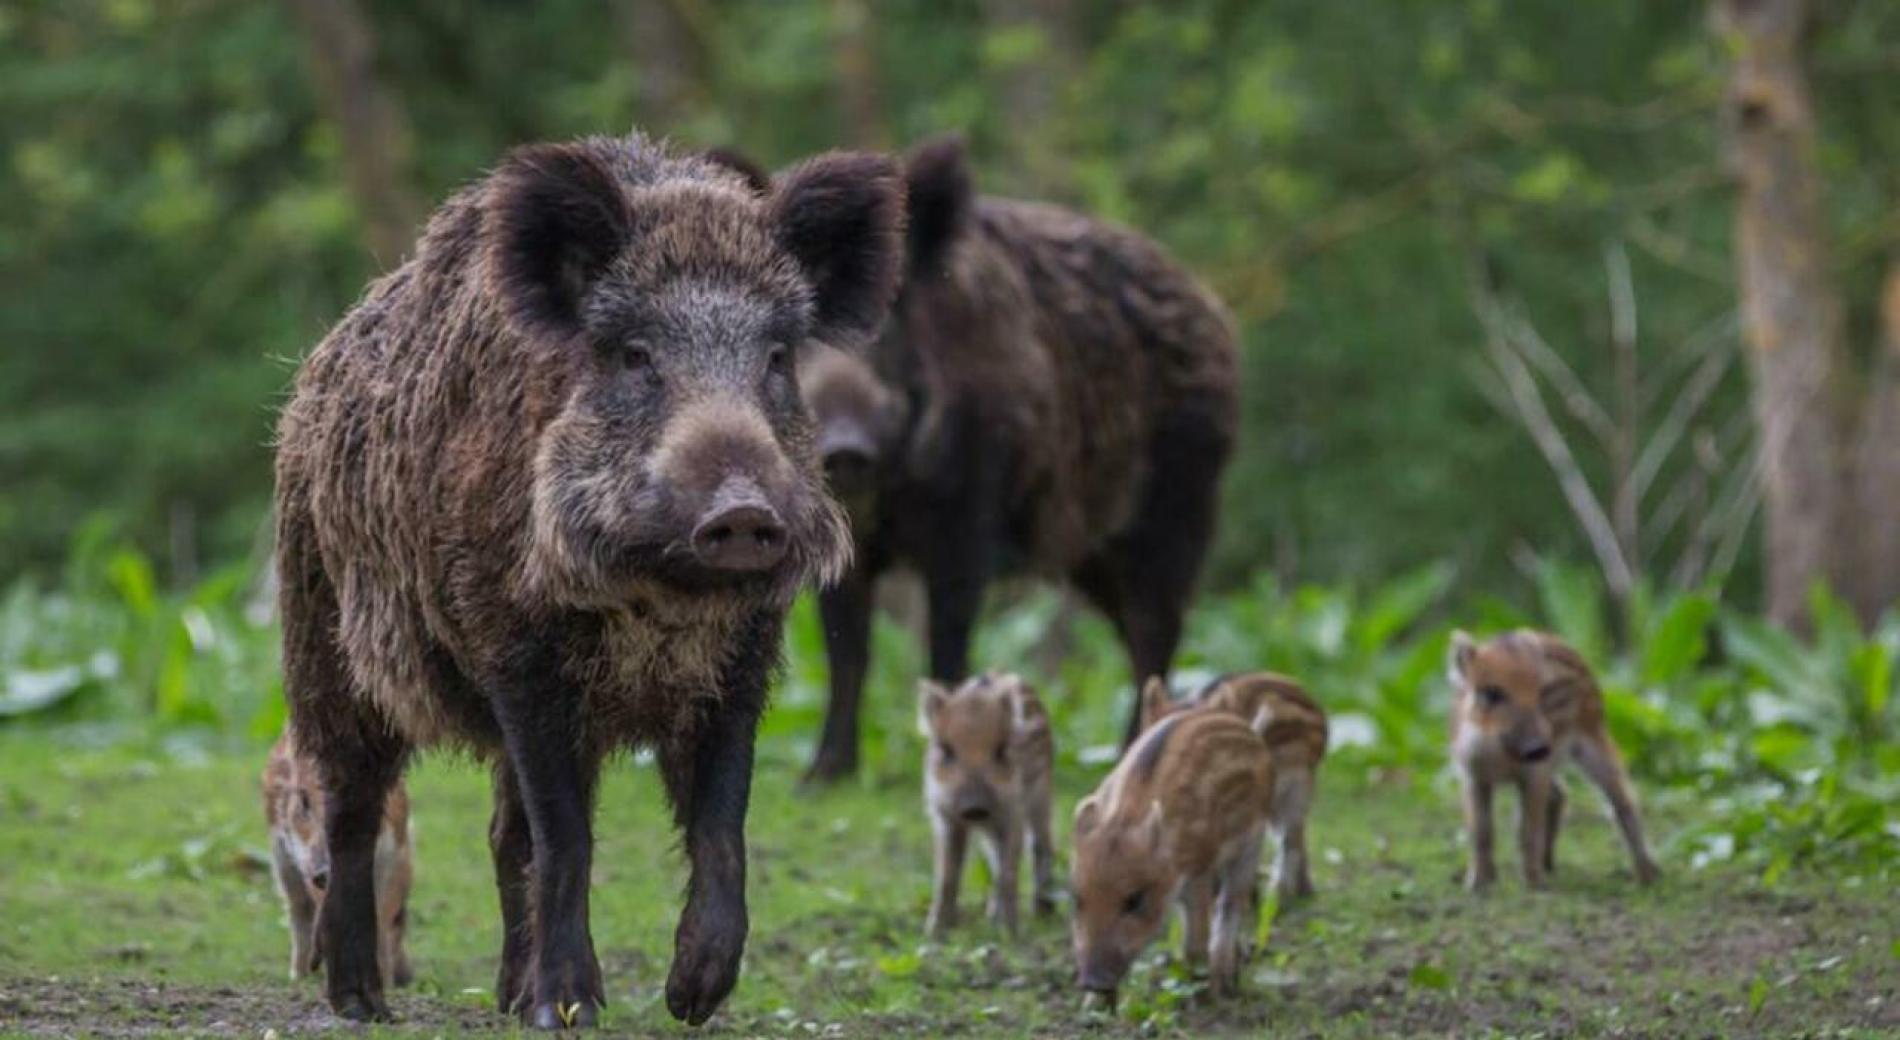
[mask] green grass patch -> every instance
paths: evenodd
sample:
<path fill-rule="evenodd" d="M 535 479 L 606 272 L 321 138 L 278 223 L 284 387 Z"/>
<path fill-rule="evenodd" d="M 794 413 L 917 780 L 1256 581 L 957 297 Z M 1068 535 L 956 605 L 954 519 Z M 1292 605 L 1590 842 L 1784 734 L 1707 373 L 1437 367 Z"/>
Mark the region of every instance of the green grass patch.
<path fill-rule="evenodd" d="M 921 942 L 931 850 L 912 771 L 890 768 L 860 784 L 812 795 L 794 787 L 799 746 L 766 745 L 751 822 L 753 930 L 741 985 L 706 1035 L 863 1036 L 1274 1035 L 1342 1037 L 1390 1035 L 1852 1035 L 1900 1028 L 1900 914 L 1887 883 L 1793 868 L 1771 886 L 1733 862 L 1691 868 L 1681 836 L 1706 823 L 1707 805 L 1675 794 L 1649 805 L 1667 877 L 1653 890 L 1633 887 L 1614 830 L 1586 798 L 1566 830 L 1554 890 L 1528 894 L 1509 873 L 1492 895 L 1472 898 L 1455 884 L 1462 859 L 1455 796 L 1440 776 L 1369 769 L 1342 757 L 1324 777 L 1312 829 L 1318 900 L 1282 913 L 1238 1000 L 1210 1006 L 1168 951 L 1155 950 L 1138 966 L 1116 1019 L 1085 1017 L 1072 984 L 1066 930 L 1061 920 L 1034 921 L 1015 943 L 978 922 L 939 947 Z M 0 1030 L 45 1033 L 280 1035 L 328 1026 L 317 983 L 287 980 L 287 933 L 265 866 L 265 837 L 256 787 L 263 746 L 210 751 L 176 740 L 87 749 L 51 735 L 0 735 Z M 499 926 L 486 847 L 487 780 L 473 762 L 433 756 L 411 772 L 419 869 L 411 916 L 418 983 L 396 999 L 397 1035 L 513 1031 L 489 1010 Z M 633 760 L 613 766 L 601 792 L 592 927 L 609 987 L 606 1032 L 681 1035 L 660 1000 L 684 875 L 652 767 Z M 1094 770 L 1071 765 L 1059 772 L 1060 817 L 1094 780 Z M 970 920 L 979 893 L 965 888 Z"/>

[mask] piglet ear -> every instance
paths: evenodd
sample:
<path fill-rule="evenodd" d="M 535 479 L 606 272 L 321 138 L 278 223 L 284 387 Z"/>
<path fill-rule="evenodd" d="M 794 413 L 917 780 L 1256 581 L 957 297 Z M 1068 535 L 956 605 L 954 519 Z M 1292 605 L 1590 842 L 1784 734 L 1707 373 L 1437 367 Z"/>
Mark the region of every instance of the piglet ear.
<path fill-rule="evenodd" d="M 1477 647 L 1471 636 L 1461 629 L 1452 632 L 1447 659 L 1447 673 L 1454 686 L 1463 686 L 1468 680 L 1471 665 L 1475 657 Z"/>
<path fill-rule="evenodd" d="M 841 345 L 864 341 L 881 326 L 897 286 L 900 271 L 904 214 L 900 172 L 890 159 L 876 154 L 839 152 L 819 156 L 794 166 L 775 179 L 776 190 L 769 205 L 779 242 L 803 268 L 814 293 L 816 323 L 811 335 Z"/>
<path fill-rule="evenodd" d="M 918 683 L 919 730 L 924 737 L 934 736 L 935 718 L 941 711 L 950 695 L 950 689 L 942 683 L 929 679 L 920 679 Z"/>
<path fill-rule="evenodd" d="M 1094 830 L 1100 821 L 1100 806 L 1097 798 L 1091 795 L 1078 804 L 1074 813 L 1073 836 L 1079 838 Z"/>
<path fill-rule="evenodd" d="M 1172 707 L 1172 698 L 1165 680 L 1158 675 L 1148 677 L 1142 689 L 1140 707 L 1141 728 L 1145 732 L 1168 714 Z"/>
<path fill-rule="evenodd" d="M 584 144 L 542 144 L 515 150 L 492 175 L 484 207 L 483 228 L 490 286 L 516 330 L 525 335 L 569 336 L 580 330 L 580 304 L 587 288 L 622 250 L 631 236 L 633 221 L 625 193 L 605 159 Z"/>
<path fill-rule="evenodd" d="M 1013 673 L 1006 673 L 998 676 L 998 680 L 1006 685 L 1012 728 L 1018 734 L 1026 733 L 1046 723 L 1041 712 L 1034 710 L 1041 706 L 1035 691 L 1025 679 Z"/>

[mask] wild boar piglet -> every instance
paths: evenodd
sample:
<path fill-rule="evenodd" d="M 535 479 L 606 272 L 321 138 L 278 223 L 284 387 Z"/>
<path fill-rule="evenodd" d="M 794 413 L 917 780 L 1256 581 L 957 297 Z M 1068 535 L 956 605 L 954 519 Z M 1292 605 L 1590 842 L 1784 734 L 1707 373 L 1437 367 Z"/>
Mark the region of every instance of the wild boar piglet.
<path fill-rule="evenodd" d="M 1018 925 L 1018 868 L 1026 842 L 1033 864 L 1035 909 L 1039 916 L 1053 911 L 1055 898 L 1052 868 L 1050 783 L 1053 748 L 1048 718 L 1032 686 L 1014 674 L 991 672 L 952 688 L 928 679 L 919 684 L 919 724 L 926 741 L 924 795 L 935 838 L 935 870 L 933 896 L 925 931 L 936 940 L 955 924 L 958 889 L 970 832 L 982 835 L 992 880 L 988 917 L 1014 934 Z"/>
<path fill-rule="evenodd" d="M 331 863 L 324 828 L 326 798 L 315 765 L 297 753 L 292 736 L 287 730 L 274 745 L 262 778 L 264 809 L 270 833 L 274 876 L 288 914 L 291 937 L 290 977 L 298 980 L 315 972 L 319 966 L 315 926 L 330 876 Z M 379 961 L 385 985 L 407 985 L 414 975 L 406 950 L 406 906 L 414 872 L 406 786 L 398 782 L 389 793 L 375 846 L 373 871 L 378 930 Z"/>
<path fill-rule="evenodd" d="M 1174 700 L 1164 680 L 1152 676 L 1143 689 L 1142 722 L 1144 731 L 1177 712 L 1202 707 L 1231 714 L 1253 724 L 1257 722 L 1274 761 L 1274 785 L 1267 823 L 1277 846 L 1271 871 L 1272 885 L 1282 905 L 1313 894 L 1306 840 L 1306 823 L 1316 785 L 1317 771 L 1328 745 L 1327 713 L 1295 679 L 1269 672 L 1225 674 L 1207 683 L 1181 701 Z"/>
<path fill-rule="evenodd" d="M 1253 887 L 1274 784 L 1274 762 L 1258 730 L 1231 714 L 1197 709 L 1171 716 L 1143 734 L 1099 787 L 1076 808 L 1071 884 L 1074 895 L 1073 939 L 1079 983 L 1086 993 L 1110 1003 L 1137 955 L 1164 930 L 1168 907 L 1178 900 L 1184 913 L 1184 956 L 1190 964 L 1210 962 L 1212 992 L 1221 996 L 1238 985 L 1243 936 L 1252 930 Z"/>
<path fill-rule="evenodd" d="M 1647 885 L 1660 873 L 1646 846 L 1631 785 L 1605 724 L 1602 695 L 1589 667 L 1575 650 L 1552 635 L 1520 628 L 1479 644 L 1461 630 L 1453 635 L 1447 668 L 1454 692 L 1450 737 L 1452 756 L 1462 782 L 1467 831 L 1471 848 L 1466 883 L 1475 892 L 1495 881 L 1494 838 L 1491 807 L 1494 788 L 1506 782 L 1518 787 L 1521 799 L 1520 850 L 1526 885 L 1540 888 L 1555 868 L 1554 848 L 1567 796 L 1554 774 L 1557 762 L 1572 759 L 1605 795 L 1631 854 L 1636 880 Z"/>

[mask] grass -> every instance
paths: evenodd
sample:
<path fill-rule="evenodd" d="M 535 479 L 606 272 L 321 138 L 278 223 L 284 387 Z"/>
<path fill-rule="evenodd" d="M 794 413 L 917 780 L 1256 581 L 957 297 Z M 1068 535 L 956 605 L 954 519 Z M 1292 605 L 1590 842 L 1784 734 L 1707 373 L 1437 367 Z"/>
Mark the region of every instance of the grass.
<path fill-rule="evenodd" d="M 890 764 L 860 784 L 815 795 L 796 790 L 797 743 L 778 739 L 763 746 L 752 817 L 752 938 L 740 987 L 705 1036 L 889 1036 L 1238 1035 L 1321 1036 L 1900 1035 L 1900 905 L 1888 883 L 1795 867 L 1769 886 L 1735 863 L 1693 868 L 1674 838 L 1706 823 L 1711 809 L 1679 792 L 1652 797 L 1647 810 L 1667 876 L 1652 890 L 1633 888 L 1614 831 L 1590 798 L 1577 798 L 1553 891 L 1527 894 L 1509 873 L 1491 896 L 1474 899 L 1454 883 L 1462 857 L 1454 794 L 1441 775 L 1370 769 L 1343 755 L 1328 763 L 1312 826 L 1318 900 L 1281 916 L 1239 999 L 1210 1007 L 1161 950 L 1151 951 L 1130 982 L 1118 1020 L 1083 1017 L 1073 986 L 1064 925 L 1036 921 L 1018 944 L 976 924 L 935 949 L 919 940 L 928 887 L 929 842 L 913 770 Z M 264 748 L 144 740 L 88 748 L 70 730 L 0 732 L 0 1034 L 279 1035 L 330 1027 L 316 984 L 286 980 L 287 936 L 266 869 L 256 779 Z M 411 773 L 419 870 L 411 917 L 418 984 L 396 998 L 397 1035 L 513 1032 L 490 1011 L 498 922 L 486 850 L 487 778 L 472 762 L 429 757 Z M 592 926 L 610 991 L 604 1032 L 683 1036 L 660 1002 L 683 875 L 652 768 L 634 760 L 613 767 L 601 793 Z M 1067 764 L 1059 774 L 1059 816 L 1091 785 L 1096 770 Z M 966 886 L 966 920 L 977 916 L 974 886 Z"/>

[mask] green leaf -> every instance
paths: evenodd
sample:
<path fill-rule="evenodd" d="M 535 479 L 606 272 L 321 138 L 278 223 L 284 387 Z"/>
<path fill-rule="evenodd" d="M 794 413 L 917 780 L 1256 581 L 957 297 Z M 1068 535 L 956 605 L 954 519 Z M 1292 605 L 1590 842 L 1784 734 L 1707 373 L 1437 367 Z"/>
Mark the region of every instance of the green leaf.
<path fill-rule="evenodd" d="M 1767 979 L 1762 976 L 1757 976 L 1751 984 L 1749 992 L 1749 1006 L 1751 1015 L 1759 1013 L 1765 1004 L 1769 993 L 1769 985 Z"/>
<path fill-rule="evenodd" d="M 915 952 L 881 957 L 875 961 L 876 968 L 887 977 L 898 979 L 908 979 L 918 974 L 922 965 L 922 958 Z"/>
<path fill-rule="evenodd" d="M 1716 603 L 1706 595 L 1692 593 L 1678 596 L 1666 606 L 1650 628 L 1641 648 L 1640 674 L 1646 683 L 1665 684 L 1679 679 L 1703 659 L 1707 648 L 1706 631 L 1716 612 Z"/>
<path fill-rule="evenodd" d="M 1604 593 L 1594 574 L 1586 569 L 1546 560 L 1538 564 L 1536 580 L 1544 611 L 1552 628 L 1574 646 L 1588 660 L 1596 661 L 1605 659 L 1609 650 Z"/>
<path fill-rule="evenodd" d="M 1440 991 L 1449 989 L 1452 984 L 1452 977 L 1444 968 L 1429 962 L 1419 962 L 1411 971 L 1407 979 L 1413 986 Z"/>
<path fill-rule="evenodd" d="M 1411 625 L 1445 593 L 1454 575 L 1454 567 L 1442 561 L 1418 569 L 1383 586 L 1372 598 L 1361 615 L 1354 641 L 1363 653 L 1378 650 L 1397 634 Z"/>
<path fill-rule="evenodd" d="M 1259 907 L 1259 915 L 1255 946 L 1256 951 L 1264 951 L 1268 946 L 1278 912 L 1278 891 L 1270 891 Z"/>

